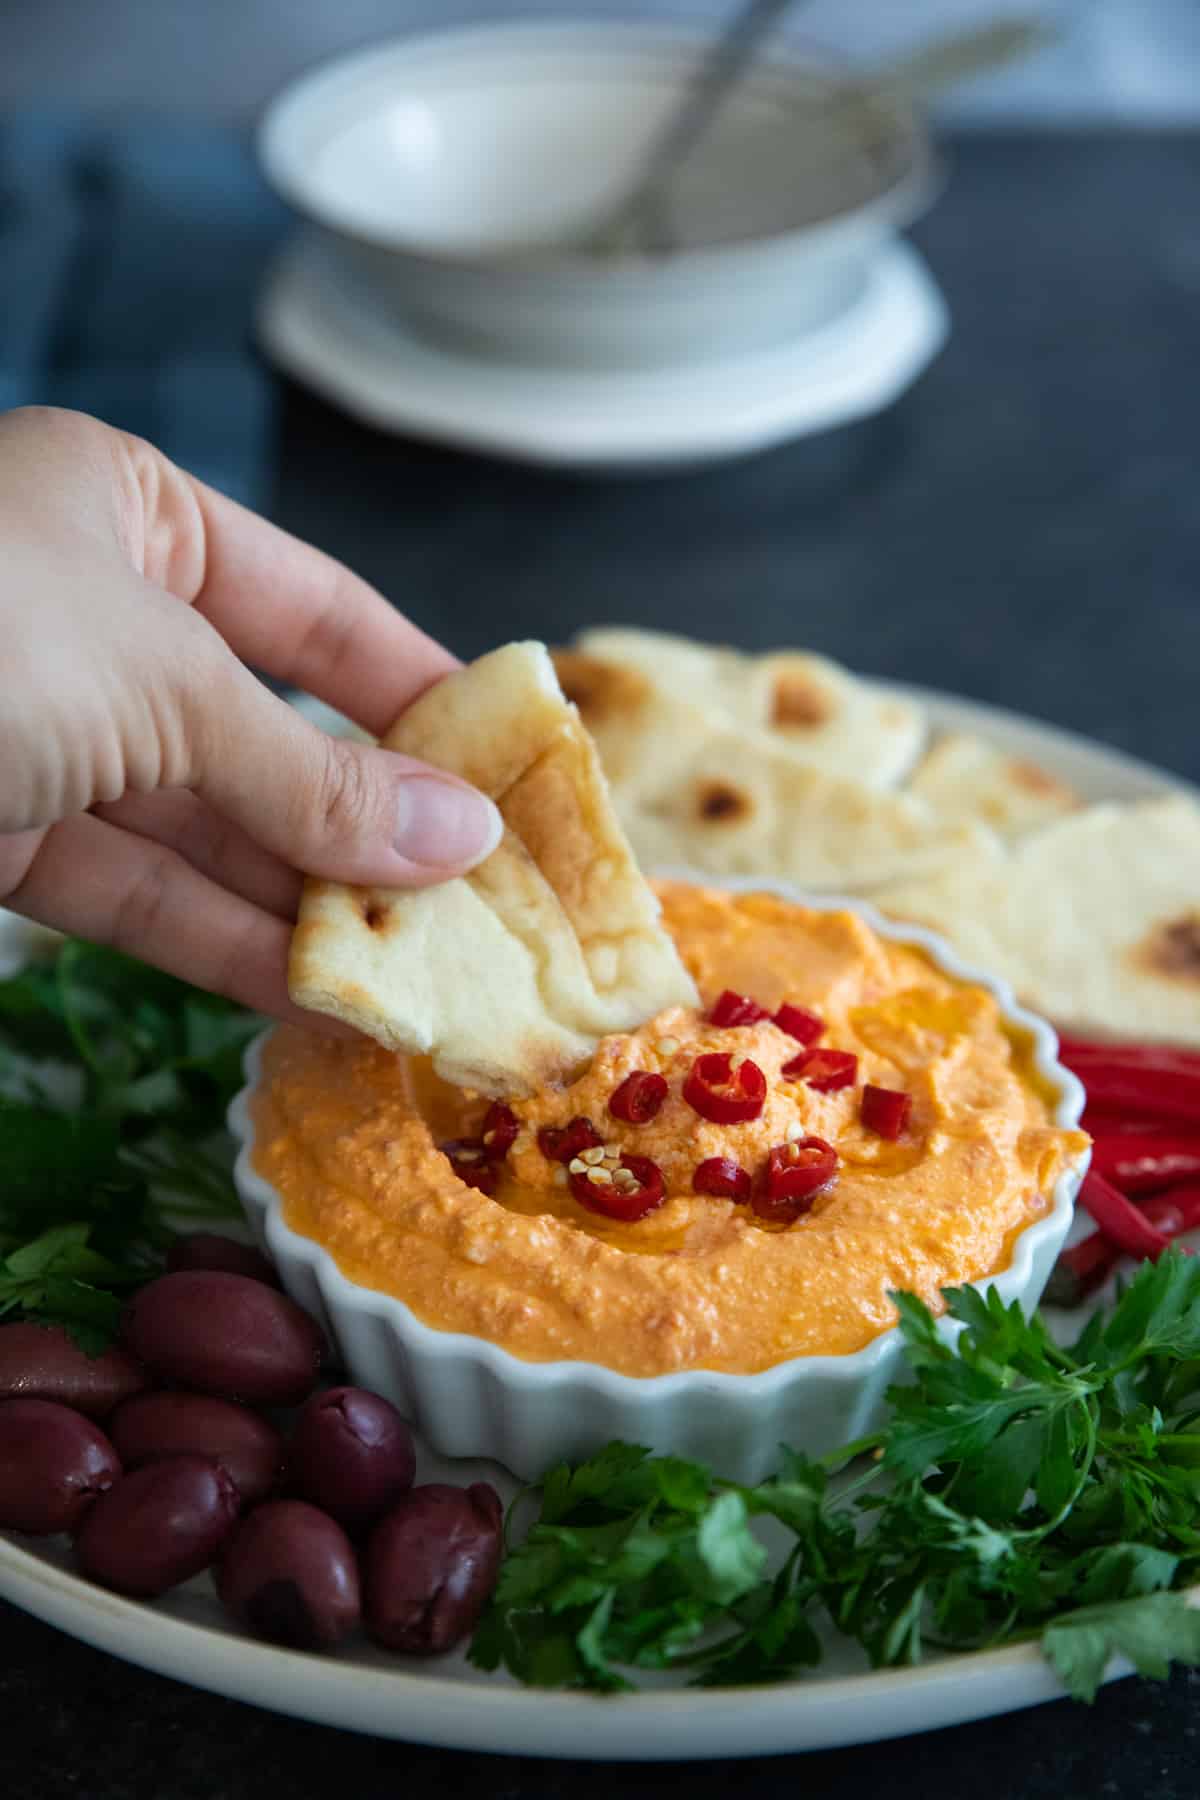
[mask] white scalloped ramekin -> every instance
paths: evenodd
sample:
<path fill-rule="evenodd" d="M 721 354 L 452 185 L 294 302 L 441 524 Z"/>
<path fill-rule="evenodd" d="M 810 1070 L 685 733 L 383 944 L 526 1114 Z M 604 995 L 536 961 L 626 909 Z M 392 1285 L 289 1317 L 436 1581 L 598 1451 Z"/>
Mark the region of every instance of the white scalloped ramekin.
<path fill-rule="evenodd" d="M 520 1359 L 487 1340 L 427 1327 L 400 1300 L 350 1281 L 319 1242 L 295 1233 L 284 1221 L 281 1195 L 252 1168 L 253 1130 L 248 1103 L 259 1076 L 264 1033 L 246 1051 L 247 1085 L 230 1106 L 230 1128 L 241 1143 L 234 1178 L 250 1223 L 293 1297 L 321 1322 L 356 1382 L 391 1398 L 433 1448 L 446 1456 L 493 1459 L 523 1478 L 535 1479 L 557 1460 L 581 1458 L 616 1437 L 707 1462 L 728 1478 L 753 1483 L 772 1471 L 782 1442 L 817 1456 L 873 1430 L 881 1423 L 886 1389 L 902 1375 L 902 1338 L 893 1327 L 853 1354 L 799 1357 L 752 1375 L 697 1370 L 641 1379 L 582 1362 L 537 1363 Z M 731 892 L 767 891 L 818 910 L 852 910 L 888 940 L 921 947 L 944 972 L 993 993 L 1006 1020 L 1032 1039 L 1034 1066 L 1058 1098 L 1051 1115 L 1059 1127 L 1077 1127 L 1084 1103 L 1083 1087 L 1057 1060 L 1057 1040 L 1049 1025 L 1018 1005 L 1008 985 L 967 966 L 943 940 L 922 928 L 891 922 L 859 899 L 807 896 L 785 883 L 760 879 L 711 881 Z M 1087 1154 L 1066 1169 L 1054 1188 L 1049 1211 L 1018 1234 L 1008 1268 L 972 1284 L 1033 1310 L 1069 1228 Z"/>

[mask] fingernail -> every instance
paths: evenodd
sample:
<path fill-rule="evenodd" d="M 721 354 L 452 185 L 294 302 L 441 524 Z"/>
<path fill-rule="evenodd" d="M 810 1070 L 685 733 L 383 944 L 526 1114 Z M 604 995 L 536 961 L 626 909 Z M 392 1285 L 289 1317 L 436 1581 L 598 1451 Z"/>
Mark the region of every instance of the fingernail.
<path fill-rule="evenodd" d="M 431 868 L 475 866 L 496 848 L 503 834 L 503 822 L 495 804 L 475 789 L 453 785 L 433 777 L 418 776 L 404 781 L 400 788 L 394 848 L 407 859 Z"/>

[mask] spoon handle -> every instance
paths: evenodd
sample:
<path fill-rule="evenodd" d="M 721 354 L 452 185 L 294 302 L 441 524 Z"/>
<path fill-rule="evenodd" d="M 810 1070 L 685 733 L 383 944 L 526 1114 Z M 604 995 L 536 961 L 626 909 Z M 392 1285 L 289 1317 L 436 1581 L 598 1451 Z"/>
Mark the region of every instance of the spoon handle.
<path fill-rule="evenodd" d="M 625 203 L 634 212 L 647 191 L 659 185 L 675 161 L 682 160 L 705 129 L 722 100 L 740 78 L 762 38 L 795 0 L 748 0 L 706 58 L 680 104 L 671 115 L 664 130 L 651 149 L 639 181 Z"/>
<path fill-rule="evenodd" d="M 594 253 L 617 253 L 634 245 L 662 248 L 668 237 L 661 214 L 668 178 L 706 129 L 720 104 L 745 71 L 761 41 L 788 7 L 804 0 L 746 0 L 703 61 L 683 97 L 649 151 L 638 179 L 588 242 Z M 1052 33 L 1035 17 L 988 22 L 976 29 L 939 38 L 872 71 L 847 75 L 844 85 L 814 107 L 830 126 L 847 125 L 860 132 L 866 145 L 871 141 L 870 121 L 880 102 L 907 103 L 926 99 L 959 79 L 1012 62 L 1052 41 Z"/>

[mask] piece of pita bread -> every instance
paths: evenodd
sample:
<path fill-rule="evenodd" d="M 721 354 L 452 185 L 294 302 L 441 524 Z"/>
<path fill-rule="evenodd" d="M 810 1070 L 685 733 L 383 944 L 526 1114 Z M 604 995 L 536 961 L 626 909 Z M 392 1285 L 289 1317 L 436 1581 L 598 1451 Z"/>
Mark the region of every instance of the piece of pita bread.
<path fill-rule="evenodd" d="M 348 1022 L 397 1051 L 430 1054 L 435 1070 L 448 1081 L 492 1095 L 527 1093 L 581 1061 L 605 1032 L 632 1028 L 670 1004 L 696 1004 L 695 988 L 659 918 L 659 904 L 639 872 L 613 811 L 594 747 L 560 690 L 545 646 L 523 642 L 506 646 L 438 683 L 409 708 L 383 740 L 384 745 L 453 772 L 494 798 L 508 827 L 497 851 L 469 875 L 419 892 L 307 882 L 291 952 L 288 986 L 296 1003 Z"/>
<path fill-rule="evenodd" d="M 699 707 L 648 683 L 644 674 L 577 652 L 555 653 L 564 690 L 577 698 L 610 776 L 614 801 L 641 864 L 648 869 L 685 866 L 709 874 L 769 874 L 793 880 L 808 889 L 840 891 L 895 879 L 971 839 L 975 829 L 943 824 L 923 802 L 903 794 L 884 793 L 797 761 L 771 735 L 716 721 Z M 636 738 L 629 722 L 636 714 Z"/>
<path fill-rule="evenodd" d="M 1017 758 L 972 735 L 954 733 L 939 739 L 919 764 L 905 790 L 925 800 L 942 818 L 964 823 L 979 822 L 1009 838 L 1020 837 L 1082 806 L 1083 800 L 1073 789 L 1030 760 Z"/>
<path fill-rule="evenodd" d="M 576 640 L 577 651 L 644 677 L 653 687 L 696 705 L 711 719 L 767 734 L 775 745 L 802 763 L 880 790 L 894 786 L 908 773 L 919 753 L 927 731 L 922 710 L 913 702 L 881 692 L 830 660 L 807 652 L 786 650 L 757 656 L 664 633 L 618 628 L 591 629 Z"/>
<path fill-rule="evenodd" d="M 1200 1047 L 1200 806 L 1184 796 L 1127 805 L 1105 804 L 1080 810 L 1006 849 L 984 836 L 928 874 L 888 885 L 871 897 L 890 914 L 929 925 L 945 934 L 969 960 L 1008 979 L 1021 998 L 1063 1028 L 1102 1037 L 1156 1040 Z"/>

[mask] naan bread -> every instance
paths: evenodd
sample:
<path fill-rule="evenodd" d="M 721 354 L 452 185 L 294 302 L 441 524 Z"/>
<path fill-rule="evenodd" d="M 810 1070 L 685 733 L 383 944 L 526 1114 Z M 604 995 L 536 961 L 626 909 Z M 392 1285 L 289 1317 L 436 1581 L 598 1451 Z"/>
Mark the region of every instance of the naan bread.
<path fill-rule="evenodd" d="M 469 875 L 423 891 L 360 888 L 308 881 L 290 954 L 289 986 L 296 1004 L 345 1020 L 396 1051 L 430 1054 L 435 1070 L 448 1081 L 492 1095 L 528 1093 L 589 1055 L 602 1034 L 635 1026 L 670 1004 L 696 1004 L 695 989 L 659 919 L 659 905 L 640 873 L 613 811 L 594 747 L 560 689 L 544 645 L 508 645 L 438 683 L 404 713 L 382 743 L 447 770 L 479 787 L 496 801 L 508 827 L 497 851 Z"/>
<path fill-rule="evenodd" d="M 709 719 L 767 734 L 776 747 L 802 763 L 876 789 L 892 788 L 905 776 L 918 755 L 926 733 L 921 708 L 904 699 L 885 694 L 823 657 L 791 649 L 754 656 L 664 633 L 607 627 L 584 632 L 574 647 L 583 654 L 644 678 L 650 686 L 696 705 Z"/>
<path fill-rule="evenodd" d="M 931 873 L 885 886 L 871 898 L 891 915 L 923 923 L 945 934 L 971 962 L 1008 979 L 1021 998 L 1064 1028 L 1098 1036 L 1159 1040 L 1200 1047 L 1200 805 L 1182 796 L 1122 806 L 1111 804 L 1089 807 L 1037 832 L 1009 850 L 983 835 Z"/>
<path fill-rule="evenodd" d="M 1016 758 L 983 740 L 967 734 L 950 734 L 938 740 L 919 764 L 905 790 L 925 800 L 943 819 L 964 823 L 979 822 L 1007 837 L 1020 837 L 1082 806 L 1082 799 L 1075 791 L 1030 760 Z"/>
<path fill-rule="evenodd" d="M 943 824 L 919 799 L 876 790 L 797 760 L 769 734 L 735 726 L 650 683 L 643 673 L 572 650 L 554 656 L 565 691 L 575 698 L 600 750 L 620 817 L 643 867 L 686 866 L 713 875 L 762 873 L 787 878 L 811 890 L 846 890 L 894 879 L 972 838 L 973 829 Z"/>

